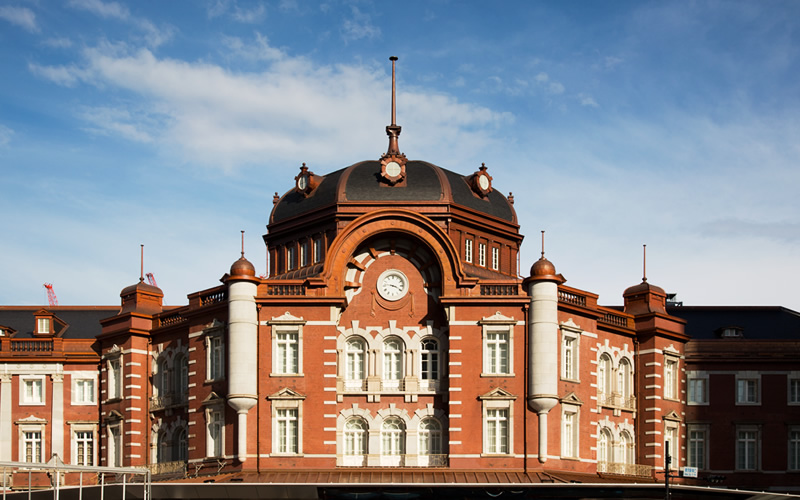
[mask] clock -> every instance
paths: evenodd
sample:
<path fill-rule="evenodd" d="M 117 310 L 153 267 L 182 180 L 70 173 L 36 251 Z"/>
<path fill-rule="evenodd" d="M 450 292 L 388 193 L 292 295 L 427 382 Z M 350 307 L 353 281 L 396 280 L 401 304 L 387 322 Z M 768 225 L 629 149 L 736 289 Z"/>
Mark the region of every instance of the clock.
<path fill-rule="evenodd" d="M 485 198 L 492 190 L 492 183 L 491 185 L 492 177 L 488 174 L 486 164 L 482 164 L 478 171 L 474 172 L 471 177 L 471 185 L 474 192 L 480 197 Z"/>
<path fill-rule="evenodd" d="M 377 283 L 377 290 L 380 296 L 386 300 L 395 301 L 404 297 L 408 292 L 408 280 L 404 273 L 398 270 L 392 269 L 384 271 L 378 278 Z"/>
<path fill-rule="evenodd" d="M 399 164 L 395 161 L 391 161 L 386 165 L 385 170 L 386 174 L 391 177 L 398 177 L 401 173 L 401 168 Z"/>
<path fill-rule="evenodd" d="M 309 171 L 305 163 L 303 163 L 300 169 L 300 173 L 295 177 L 296 185 L 296 191 L 300 193 L 304 196 L 309 196 L 314 189 L 318 186 L 322 179 L 322 178 Z"/>
<path fill-rule="evenodd" d="M 304 191 L 308 185 L 308 179 L 307 175 L 300 175 L 297 181 L 297 189 L 300 191 Z"/>
<path fill-rule="evenodd" d="M 478 183 L 481 190 L 487 191 L 490 186 L 490 182 L 487 176 L 485 175 L 480 175 L 478 178 Z"/>
<path fill-rule="evenodd" d="M 381 174 L 382 180 L 390 186 L 404 185 L 404 182 L 406 174 L 406 165 L 407 161 L 403 155 L 384 155 L 381 159 Z"/>

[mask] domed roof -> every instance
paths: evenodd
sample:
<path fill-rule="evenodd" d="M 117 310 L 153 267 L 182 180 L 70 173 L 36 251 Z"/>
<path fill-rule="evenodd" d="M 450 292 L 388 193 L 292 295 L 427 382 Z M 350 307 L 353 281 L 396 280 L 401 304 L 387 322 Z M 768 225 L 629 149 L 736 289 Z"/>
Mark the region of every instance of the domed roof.
<path fill-rule="evenodd" d="M 556 273 L 555 267 L 550 261 L 546 259 L 543 256 L 533 264 L 531 268 L 531 277 L 550 276 L 554 276 Z"/>
<path fill-rule="evenodd" d="M 628 288 L 624 291 L 623 296 L 635 295 L 646 292 L 652 292 L 657 294 L 666 295 L 666 292 L 661 288 L 657 286 L 648 283 L 645 278 L 641 283 L 635 285 Z"/>
<path fill-rule="evenodd" d="M 242 255 L 238 260 L 233 263 L 230 269 L 230 273 L 231 278 L 238 278 L 242 277 L 251 278 L 256 277 L 255 268 L 251 262 L 250 262 Z"/>
<path fill-rule="evenodd" d="M 125 297 L 135 292 L 143 292 L 153 294 L 163 294 L 162 290 L 157 287 L 144 282 L 142 279 L 140 282 L 129 286 L 123 289 L 120 294 L 121 297 Z"/>
<path fill-rule="evenodd" d="M 427 162 L 411 160 L 405 164 L 405 182 L 394 186 L 387 185 L 381 178 L 381 165 L 379 161 L 363 161 L 324 176 L 318 187 L 306 195 L 293 188 L 284 194 L 273 208 L 270 224 L 294 218 L 331 205 L 351 203 L 389 204 L 393 205 L 406 202 L 410 204 L 425 203 L 453 204 L 516 224 L 516 214 L 510 201 L 496 189 L 483 196 L 476 195 L 469 183 L 470 175 L 464 176 Z"/>

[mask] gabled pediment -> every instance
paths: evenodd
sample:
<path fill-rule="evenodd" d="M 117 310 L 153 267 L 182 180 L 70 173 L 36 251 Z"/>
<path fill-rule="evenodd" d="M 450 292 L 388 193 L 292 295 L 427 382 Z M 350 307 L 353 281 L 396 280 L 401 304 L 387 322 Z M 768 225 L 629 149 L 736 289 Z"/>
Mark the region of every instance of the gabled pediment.
<path fill-rule="evenodd" d="M 213 391 L 200 403 L 203 405 L 211 405 L 223 403 L 225 402 L 225 399 L 217 394 L 217 393 Z"/>
<path fill-rule="evenodd" d="M 305 324 L 307 322 L 301 317 L 297 317 L 293 315 L 287 310 L 283 315 L 274 317 L 266 323 L 272 326 L 272 324 L 297 325 Z"/>
<path fill-rule="evenodd" d="M 115 410 L 111 410 L 107 416 L 105 418 L 106 421 L 119 421 L 123 420 L 123 416 L 119 411 Z"/>
<path fill-rule="evenodd" d="M 664 421 L 665 420 L 680 421 L 681 417 L 678 415 L 676 411 L 672 410 L 667 414 L 663 416 Z"/>
<path fill-rule="evenodd" d="M 575 392 L 570 392 L 565 396 L 560 399 L 561 404 L 566 404 L 579 406 L 583 404 L 582 400 L 577 396 Z"/>
<path fill-rule="evenodd" d="M 31 415 L 22 419 L 17 420 L 15 424 L 47 424 L 47 419 L 37 417 L 32 414 Z"/>
<path fill-rule="evenodd" d="M 4 337 L 8 337 L 12 338 L 17 334 L 17 330 L 14 329 L 10 327 L 4 325 L 0 325 L 0 336 Z"/>
<path fill-rule="evenodd" d="M 275 393 L 267 397 L 268 400 L 304 400 L 307 396 L 287 387 L 282 389 Z"/>
<path fill-rule="evenodd" d="M 495 388 L 483 395 L 478 397 L 479 400 L 516 400 L 518 397 L 501 388 Z"/>
<path fill-rule="evenodd" d="M 504 315 L 498 310 L 496 313 L 491 316 L 485 317 L 478 321 L 478 324 L 482 325 L 485 324 L 515 324 L 516 320 L 512 317 L 508 317 Z"/>

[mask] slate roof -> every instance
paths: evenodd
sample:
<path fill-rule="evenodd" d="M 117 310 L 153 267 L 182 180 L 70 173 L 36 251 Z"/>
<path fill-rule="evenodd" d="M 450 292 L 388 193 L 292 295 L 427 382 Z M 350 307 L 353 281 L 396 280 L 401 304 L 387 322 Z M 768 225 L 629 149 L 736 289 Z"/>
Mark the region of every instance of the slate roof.
<path fill-rule="evenodd" d="M 780 306 L 667 306 L 667 312 L 687 321 L 685 332 L 693 339 L 714 339 L 719 338 L 717 331 L 723 328 L 738 327 L 743 329 L 743 338 L 763 340 L 774 339 L 789 339 L 800 340 L 800 313 Z"/>
<path fill-rule="evenodd" d="M 88 339 L 94 338 L 101 333 L 100 320 L 113 316 L 119 312 L 119 306 L 54 306 L 50 307 L 40 306 L 0 306 L 0 326 L 9 327 L 17 331 L 15 338 L 32 338 L 35 325 L 34 313 L 41 309 L 45 309 L 53 313 L 58 318 L 67 323 L 68 327 L 61 338 Z"/>
<path fill-rule="evenodd" d="M 409 161 L 406 165 L 406 183 L 402 186 L 389 187 L 380 180 L 380 161 L 363 161 L 326 175 L 314 191 L 307 198 L 292 188 L 283 196 L 273 209 L 270 222 L 278 222 L 308 213 L 318 209 L 338 203 L 355 202 L 448 202 L 445 198 L 446 188 L 442 186 L 442 179 L 449 184 L 453 203 L 483 213 L 511 222 L 516 222 L 514 212 L 508 199 L 495 189 L 485 199 L 475 195 L 467 182 L 468 177 L 442 168 L 424 161 Z"/>

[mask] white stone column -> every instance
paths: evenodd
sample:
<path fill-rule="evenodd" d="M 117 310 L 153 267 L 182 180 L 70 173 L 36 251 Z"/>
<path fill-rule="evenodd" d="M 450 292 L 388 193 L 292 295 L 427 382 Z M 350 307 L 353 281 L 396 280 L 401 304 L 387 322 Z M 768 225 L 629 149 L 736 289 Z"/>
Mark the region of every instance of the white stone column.
<path fill-rule="evenodd" d="M 255 300 L 257 285 L 251 281 L 232 281 L 228 288 L 228 303 L 229 307 L 228 326 L 228 364 L 229 384 L 228 405 L 237 411 L 238 434 L 237 457 L 243 463 L 247 458 L 247 418 L 249 410 L 257 404 L 258 348 L 258 315 Z"/>
<path fill-rule="evenodd" d="M 51 375 L 53 383 L 52 386 L 52 414 L 51 455 L 56 453 L 63 462 L 64 459 L 64 391 L 63 386 L 64 376 L 61 372 L 61 368 L 59 365 L 58 372 Z M 49 456 L 44 458 L 49 460 Z"/>
<path fill-rule="evenodd" d="M 0 375 L 0 461 L 12 461 L 12 375 L 6 372 L 7 367 L 3 365 Z"/>

